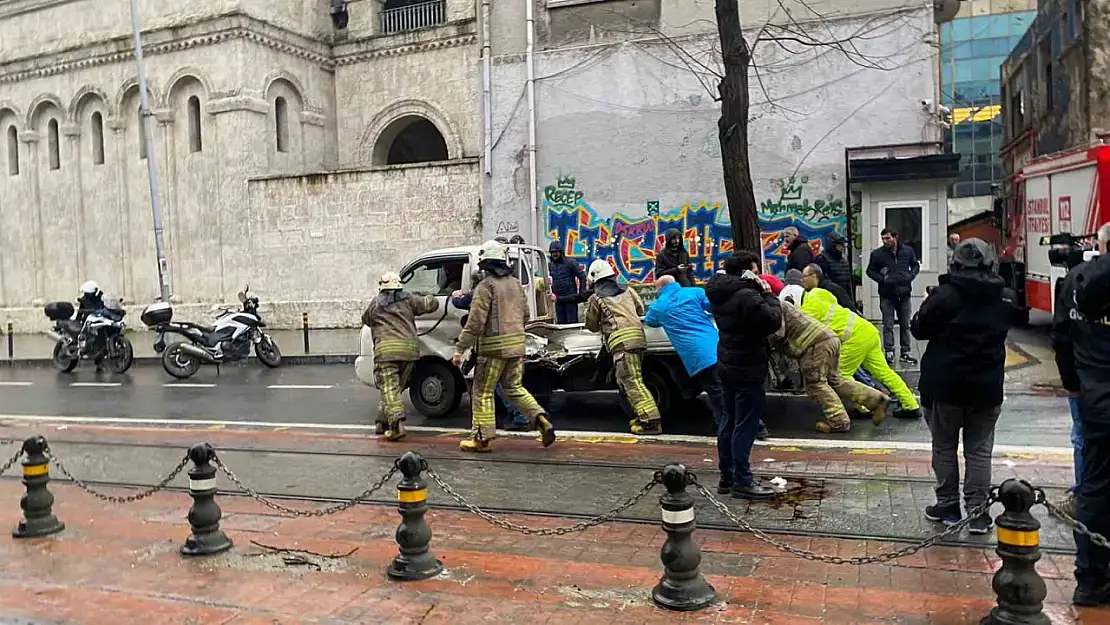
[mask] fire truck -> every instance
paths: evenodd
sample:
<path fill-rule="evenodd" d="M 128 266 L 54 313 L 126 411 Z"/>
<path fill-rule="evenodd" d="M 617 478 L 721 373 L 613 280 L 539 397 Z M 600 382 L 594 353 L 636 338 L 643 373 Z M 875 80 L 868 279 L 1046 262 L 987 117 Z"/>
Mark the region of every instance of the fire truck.
<path fill-rule="evenodd" d="M 1110 221 L 1110 144 L 1098 144 L 1037 158 L 1026 162 L 1013 181 L 1013 194 L 1004 218 L 1005 230 L 1009 232 L 1007 245 L 1002 255 L 1000 274 L 1007 279 L 1025 305 L 1025 320 L 1030 309 L 1053 313 L 1056 287 L 1068 271 L 1064 263 L 1050 261 L 1050 237 L 1066 234 L 1079 238 L 1093 237 L 1099 226 Z"/>

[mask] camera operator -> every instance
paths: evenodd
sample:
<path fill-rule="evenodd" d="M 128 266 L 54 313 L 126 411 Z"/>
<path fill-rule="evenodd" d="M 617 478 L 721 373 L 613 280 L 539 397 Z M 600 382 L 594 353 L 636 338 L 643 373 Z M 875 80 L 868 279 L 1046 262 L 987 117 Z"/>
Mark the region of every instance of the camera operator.
<path fill-rule="evenodd" d="M 1082 439 L 1080 454 L 1080 471 L 1077 477 L 1076 517 L 1093 532 L 1110 537 L 1110 294 L 1105 287 L 1110 261 L 1100 256 L 1086 262 L 1074 256 L 1083 252 L 1073 244 L 1068 265 L 1075 264 L 1058 288 L 1053 331 L 1053 343 L 1062 381 L 1069 391 L 1077 392 L 1079 432 Z M 1081 606 L 1110 605 L 1110 550 L 1095 546 L 1089 538 L 1077 532 L 1076 587 L 1072 603 Z M 1104 254 L 1110 239 L 1110 222 L 1098 229 L 1098 244 Z"/>

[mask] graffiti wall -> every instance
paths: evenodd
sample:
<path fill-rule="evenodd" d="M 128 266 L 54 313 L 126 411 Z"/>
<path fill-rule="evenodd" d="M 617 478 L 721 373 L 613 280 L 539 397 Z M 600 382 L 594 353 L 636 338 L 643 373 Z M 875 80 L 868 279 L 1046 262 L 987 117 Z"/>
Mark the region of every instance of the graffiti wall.
<path fill-rule="evenodd" d="M 596 258 L 608 259 L 623 280 L 633 284 L 652 282 L 656 251 L 662 248 L 666 231 L 673 228 L 682 232 L 694 274 L 699 280 L 707 280 L 733 250 L 733 244 L 727 210 L 723 203 L 698 200 L 663 209 L 658 201 L 647 201 L 642 213 L 630 215 L 621 212 L 605 218 L 589 202 L 573 176 L 562 175 L 542 193 L 548 239 L 562 243 L 567 255 L 587 267 Z M 774 186 L 774 198 L 765 200 L 760 204 L 759 215 L 766 265 L 770 272 L 779 275 L 784 273 L 788 253 L 783 237 L 784 229 L 793 225 L 808 239 L 815 254 L 819 253 L 824 236 L 834 231 L 845 235 L 847 222 L 843 201 L 830 196 L 815 198 L 806 195 L 807 177 L 802 176 L 779 180 Z"/>

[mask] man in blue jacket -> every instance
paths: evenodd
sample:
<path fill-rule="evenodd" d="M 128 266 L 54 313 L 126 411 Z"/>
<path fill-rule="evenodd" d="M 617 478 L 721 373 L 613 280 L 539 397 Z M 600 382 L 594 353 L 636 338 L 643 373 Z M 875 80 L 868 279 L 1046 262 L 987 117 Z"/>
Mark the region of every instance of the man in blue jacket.
<path fill-rule="evenodd" d="M 558 324 L 569 324 L 578 323 L 578 299 L 569 296 L 576 296 L 586 291 L 587 283 L 585 272 L 575 260 L 566 257 L 562 243 L 558 241 L 552 241 L 549 247 L 550 262 L 549 269 L 553 293 L 557 297 L 556 310 L 556 319 Z"/>
<path fill-rule="evenodd" d="M 709 396 L 715 422 L 719 424 L 722 409 L 723 391 L 717 369 L 717 349 L 719 336 L 710 311 L 710 303 L 702 287 L 681 287 L 672 275 L 664 275 L 654 281 L 657 291 L 657 298 L 645 313 L 644 324 L 650 327 L 663 328 L 683 363 L 686 370 L 697 386 Z M 767 438 L 766 428 L 761 421 L 758 438 Z"/>

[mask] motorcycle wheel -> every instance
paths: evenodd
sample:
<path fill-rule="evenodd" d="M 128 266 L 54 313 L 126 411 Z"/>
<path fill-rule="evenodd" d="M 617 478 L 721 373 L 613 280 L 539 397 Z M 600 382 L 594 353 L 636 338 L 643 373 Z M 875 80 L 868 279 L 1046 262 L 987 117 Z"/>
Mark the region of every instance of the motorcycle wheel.
<path fill-rule="evenodd" d="M 128 337 L 122 336 L 113 337 L 109 349 L 109 358 L 111 371 L 116 374 L 123 374 L 131 367 L 134 361 L 134 356 L 133 347 Z"/>
<path fill-rule="evenodd" d="M 274 368 L 280 366 L 282 360 L 282 356 L 278 346 L 269 336 L 263 336 L 260 342 L 255 345 L 255 352 L 260 362 L 267 367 Z"/>
<path fill-rule="evenodd" d="M 178 379 L 186 379 L 196 374 L 199 370 L 202 363 L 199 358 L 193 356 L 181 351 L 180 346 L 183 345 L 179 342 L 171 345 L 162 353 L 162 364 L 165 371 L 172 376 Z"/>
<path fill-rule="evenodd" d="M 54 365 L 60 372 L 67 373 L 71 372 L 75 369 L 79 362 L 79 358 L 75 357 L 70 357 L 67 353 L 65 342 L 56 342 L 53 352 L 52 360 Z"/>

